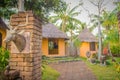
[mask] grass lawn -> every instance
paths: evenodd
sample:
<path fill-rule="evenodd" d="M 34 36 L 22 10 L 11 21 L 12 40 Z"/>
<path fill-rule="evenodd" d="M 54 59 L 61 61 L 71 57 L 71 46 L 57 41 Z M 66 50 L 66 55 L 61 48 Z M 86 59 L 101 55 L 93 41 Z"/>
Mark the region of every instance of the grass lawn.
<path fill-rule="evenodd" d="M 48 65 L 44 65 L 44 69 L 41 71 L 43 72 L 42 76 L 42 80 L 57 80 L 60 75 L 57 71 L 53 69 L 49 66 Z"/>
<path fill-rule="evenodd" d="M 98 80 L 120 80 L 120 73 L 116 72 L 116 69 L 112 63 L 111 64 L 107 66 L 103 66 L 99 64 L 92 64 L 85 60 L 84 59 L 85 62 L 92 71 L 96 76 Z M 117 58 L 117 61 L 120 61 L 120 58 Z M 110 62 L 111 62 L 111 61 L 110 60 Z"/>

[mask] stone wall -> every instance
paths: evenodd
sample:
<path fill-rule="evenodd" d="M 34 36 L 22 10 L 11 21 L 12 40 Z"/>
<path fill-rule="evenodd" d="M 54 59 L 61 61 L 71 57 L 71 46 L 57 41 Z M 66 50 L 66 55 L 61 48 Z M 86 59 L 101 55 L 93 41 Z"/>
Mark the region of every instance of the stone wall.
<path fill-rule="evenodd" d="M 42 35 L 42 31 L 41 22 L 39 18 L 34 15 L 32 11 L 27 11 L 29 12 L 20 12 L 17 14 L 12 15 L 10 19 L 10 24 L 11 24 L 13 28 L 18 27 L 17 30 L 18 31 L 24 30 L 24 32 L 23 36 L 27 37 L 26 38 L 26 44 L 27 42 L 25 49 L 21 52 L 18 51 L 15 44 L 13 42 L 9 43 L 11 44 L 10 47 L 11 54 L 10 55 L 10 64 L 9 62 L 11 69 L 15 69 L 20 70 L 20 74 L 23 80 L 41 80 L 41 67 L 40 69 L 41 65 L 41 47 Z"/>

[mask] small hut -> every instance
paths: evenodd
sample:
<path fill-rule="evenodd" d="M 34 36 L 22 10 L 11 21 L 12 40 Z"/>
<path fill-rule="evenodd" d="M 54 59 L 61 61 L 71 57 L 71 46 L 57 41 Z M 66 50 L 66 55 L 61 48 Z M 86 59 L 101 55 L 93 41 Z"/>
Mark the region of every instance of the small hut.
<path fill-rule="evenodd" d="M 0 17 L 0 46 L 1 46 L 5 47 L 5 43 L 3 41 L 4 37 L 5 39 L 6 33 L 6 29 L 9 29 L 2 19 Z"/>
<path fill-rule="evenodd" d="M 42 37 L 43 35 L 42 44 L 42 54 L 48 56 L 55 56 L 53 57 L 58 56 L 65 56 L 65 44 L 66 46 L 65 40 L 69 39 L 68 38 L 68 37 L 65 33 L 61 31 L 54 25 L 50 23 L 43 25 L 42 28 Z"/>
<path fill-rule="evenodd" d="M 86 53 L 89 52 L 92 54 L 95 53 L 97 53 L 97 44 L 98 40 L 96 38 L 89 30 L 90 29 L 85 28 L 79 35 L 78 37 L 81 42 L 80 49 L 79 53 L 80 51 L 79 55 L 80 54 L 81 57 L 86 57 Z"/>

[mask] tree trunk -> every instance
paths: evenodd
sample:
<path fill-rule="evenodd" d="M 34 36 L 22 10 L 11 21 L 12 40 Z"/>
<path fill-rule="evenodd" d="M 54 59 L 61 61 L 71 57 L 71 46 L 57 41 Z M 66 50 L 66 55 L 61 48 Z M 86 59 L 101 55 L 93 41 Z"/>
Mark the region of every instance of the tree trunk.
<path fill-rule="evenodd" d="M 102 53 L 102 36 L 101 29 L 100 18 L 98 18 L 98 31 L 99 43 L 98 55 L 98 59 L 100 62 L 100 58 Z M 99 17 L 101 13 L 100 10 L 101 10 L 99 6 L 98 7 L 98 15 Z"/>
<path fill-rule="evenodd" d="M 24 11 L 24 0 L 19 0 L 18 3 L 18 11 L 20 12 Z"/>

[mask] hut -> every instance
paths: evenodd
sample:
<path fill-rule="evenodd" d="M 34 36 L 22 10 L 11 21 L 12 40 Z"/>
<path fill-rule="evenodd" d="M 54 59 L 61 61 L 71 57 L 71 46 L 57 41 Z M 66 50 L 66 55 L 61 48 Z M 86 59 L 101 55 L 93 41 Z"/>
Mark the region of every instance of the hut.
<path fill-rule="evenodd" d="M 2 19 L 1 18 L 0 16 L 0 46 L 1 46 L 5 47 L 5 43 L 3 41 L 4 37 L 5 39 L 6 34 L 6 30 L 9 29 Z"/>
<path fill-rule="evenodd" d="M 42 38 L 43 36 L 42 41 L 42 55 L 51 56 L 55 57 L 58 56 L 65 56 L 65 44 L 66 46 L 65 40 L 69 39 L 68 38 L 68 37 L 65 33 L 61 31 L 54 25 L 50 23 L 48 23 L 42 26 Z"/>
<path fill-rule="evenodd" d="M 79 47 L 80 52 L 79 50 L 80 53 L 78 54 L 82 57 L 86 57 L 86 53 L 89 52 L 92 54 L 95 53 L 97 53 L 97 44 L 98 40 L 96 38 L 89 30 L 90 29 L 85 28 L 85 30 L 84 28 L 82 32 L 81 30 L 81 32 L 78 37 L 78 38 L 81 42 L 80 49 Z"/>

